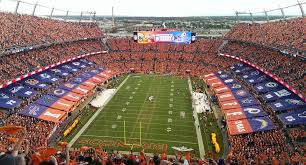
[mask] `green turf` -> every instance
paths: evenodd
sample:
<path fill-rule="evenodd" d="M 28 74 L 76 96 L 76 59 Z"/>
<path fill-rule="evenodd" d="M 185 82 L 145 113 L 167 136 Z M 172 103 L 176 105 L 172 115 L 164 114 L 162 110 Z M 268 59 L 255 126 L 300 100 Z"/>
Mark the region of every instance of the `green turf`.
<path fill-rule="evenodd" d="M 175 154 L 171 147 L 176 146 L 184 146 L 195 149 L 195 152 L 198 157 L 198 148 L 197 139 L 193 122 L 191 100 L 187 80 L 172 76 L 146 75 L 136 75 L 130 77 L 122 87 L 97 117 L 85 132 L 81 136 L 73 146 L 78 147 L 85 145 L 90 146 L 100 146 L 106 149 L 125 150 L 129 150 L 133 147 L 133 151 L 139 151 L 142 147 L 147 152 L 161 152 L 163 145 L 167 145 L 167 149 L 168 154 Z M 124 121 L 126 121 L 126 144 L 134 144 L 132 145 L 125 145 L 124 140 Z M 185 112 L 186 116 L 184 119 L 180 117 L 180 112 Z M 149 96 L 154 96 L 154 101 L 150 102 L 148 99 Z M 140 123 L 142 124 L 141 129 L 141 135 L 142 141 L 140 147 Z"/>

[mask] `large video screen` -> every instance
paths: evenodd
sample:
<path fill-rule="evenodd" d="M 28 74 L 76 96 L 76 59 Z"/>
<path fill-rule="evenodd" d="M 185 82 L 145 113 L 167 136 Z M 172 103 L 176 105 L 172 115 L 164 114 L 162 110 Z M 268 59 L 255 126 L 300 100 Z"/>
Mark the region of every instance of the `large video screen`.
<path fill-rule="evenodd" d="M 133 37 L 135 41 L 141 44 L 160 43 L 181 44 L 189 44 L 195 41 L 195 34 L 191 32 L 187 32 L 171 31 L 141 31 L 139 32 L 135 32 Z"/>

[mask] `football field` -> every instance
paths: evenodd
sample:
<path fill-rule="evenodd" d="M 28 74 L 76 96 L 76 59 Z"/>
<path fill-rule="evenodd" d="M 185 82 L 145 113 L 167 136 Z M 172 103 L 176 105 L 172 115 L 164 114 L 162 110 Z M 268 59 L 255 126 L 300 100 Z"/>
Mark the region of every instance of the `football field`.
<path fill-rule="evenodd" d="M 134 75 L 129 77 L 127 81 L 123 85 L 81 136 L 74 145 L 76 147 L 86 146 L 101 147 L 105 149 L 111 149 L 125 151 L 132 149 L 139 152 L 143 147 L 147 153 L 160 153 L 167 145 L 167 154 L 174 154 L 174 150 L 170 147 L 179 147 L 183 146 L 194 149 L 195 153 L 198 157 L 198 146 L 193 117 L 192 116 L 192 107 L 190 93 L 188 87 L 188 83 L 187 79 L 173 76 L 149 75 Z"/>

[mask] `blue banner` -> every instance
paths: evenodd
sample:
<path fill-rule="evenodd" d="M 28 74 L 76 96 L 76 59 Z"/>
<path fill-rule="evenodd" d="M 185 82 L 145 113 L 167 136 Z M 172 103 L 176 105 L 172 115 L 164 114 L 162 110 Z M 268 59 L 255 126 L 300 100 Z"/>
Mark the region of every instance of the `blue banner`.
<path fill-rule="evenodd" d="M 86 64 L 90 65 L 94 65 L 94 63 L 85 59 L 81 58 L 83 59 L 78 60 Z"/>
<path fill-rule="evenodd" d="M 240 74 L 244 74 L 244 73 L 249 71 L 253 69 L 252 67 L 244 66 L 236 68 L 235 67 L 233 68 L 232 69 L 234 73 L 240 75 Z"/>
<path fill-rule="evenodd" d="M 233 91 L 243 89 L 245 88 L 239 83 L 233 83 L 231 84 L 227 84 L 227 87 L 231 89 Z"/>
<path fill-rule="evenodd" d="M 231 79 L 232 77 L 232 76 L 226 73 L 222 73 L 224 74 L 215 74 L 216 76 L 222 80 L 227 79 Z"/>
<path fill-rule="evenodd" d="M 47 72 L 43 72 L 45 73 L 40 73 L 33 76 L 34 77 L 41 81 L 42 82 L 52 84 L 57 82 L 61 80 L 61 79 L 52 75 Z"/>
<path fill-rule="evenodd" d="M 252 119 L 248 119 L 250 125 L 254 133 L 255 132 L 260 132 L 273 129 L 275 128 L 273 123 L 270 118 L 269 119 L 266 115 L 265 117 L 254 118 Z"/>
<path fill-rule="evenodd" d="M 261 107 L 257 106 L 252 106 L 248 107 L 242 107 L 242 110 L 247 118 L 259 117 L 266 116 L 267 116 L 267 114 Z"/>
<path fill-rule="evenodd" d="M 276 102 L 269 103 L 269 105 L 268 106 L 272 108 L 273 111 L 278 112 L 289 110 L 292 110 L 304 107 L 306 106 L 306 103 L 299 98 L 297 97 L 293 97 L 291 98 L 283 99 L 275 101 Z"/>
<path fill-rule="evenodd" d="M 0 108 L 7 109 L 12 109 L 16 107 L 20 106 L 20 105 L 22 101 L 8 94 L 4 93 L 1 92 L 0 95 Z"/>
<path fill-rule="evenodd" d="M 36 101 L 35 103 L 38 104 L 49 107 L 58 100 L 58 98 L 54 96 L 49 95 L 45 95 L 43 96 Z"/>
<path fill-rule="evenodd" d="M 302 109 L 290 112 L 277 115 L 277 116 L 281 122 L 285 125 L 293 125 L 291 126 L 298 125 L 305 125 L 306 123 L 306 108 L 305 108 L 303 109 Z"/>
<path fill-rule="evenodd" d="M 49 94 L 60 98 L 65 96 L 66 94 L 70 92 L 70 91 L 65 90 L 60 88 L 52 90 Z"/>
<path fill-rule="evenodd" d="M 262 74 L 263 75 L 259 75 L 259 77 L 255 77 L 248 79 L 244 80 L 248 83 L 254 85 L 258 83 L 261 83 L 265 81 L 272 81 L 272 80 L 269 76 Z"/>
<path fill-rule="evenodd" d="M 57 68 L 63 69 L 71 73 L 74 73 L 79 71 L 79 69 L 73 66 L 66 64 L 64 65 L 62 65 Z"/>
<path fill-rule="evenodd" d="M 253 96 L 247 91 L 245 90 L 235 90 L 237 91 L 232 91 L 232 93 L 237 100 L 238 100 L 245 98 L 249 98 Z"/>
<path fill-rule="evenodd" d="M 78 87 L 80 85 L 77 83 L 73 82 L 69 82 L 67 83 L 63 84 L 65 85 L 60 86 L 60 88 L 66 90 L 70 91 Z"/>
<path fill-rule="evenodd" d="M 34 78 L 31 77 L 26 79 L 21 81 L 21 83 L 27 86 L 38 89 L 46 89 L 50 87 L 48 84 L 42 82 L 36 78 L 32 77 Z"/>
<path fill-rule="evenodd" d="M 265 101 L 270 102 L 280 99 L 285 98 L 290 98 L 295 96 L 295 94 L 291 93 L 289 90 L 285 89 L 281 89 L 279 90 L 273 91 L 266 93 L 268 94 L 261 95 L 261 96 Z"/>
<path fill-rule="evenodd" d="M 53 69 L 49 69 L 47 72 L 52 74 L 53 75 L 61 77 L 66 77 L 71 74 L 66 70 L 58 68 L 52 68 Z"/>
<path fill-rule="evenodd" d="M 80 61 L 72 61 L 74 62 L 70 62 L 69 65 L 71 65 L 79 69 L 83 69 L 88 67 L 89 65 L 86 64 Z"/>
<path fill-rule="evenodd" d="M 10 85 L 9 86 L 2 89 L 3 91 L 7 93 L 12 94 L 15 96 L 19 97 L 30 98 L 36 95 L 37 95 L 38 92 L 34 90 L 19 84 L 15 83 Z"/>
<path fill-rule="evenodd" d="M 39 105 L 35 104 L 31 104 L 27 106 L 18 113 L 23 115 L 32 117 L 37 118 L 47 109 L 49 108 Z"/>
<path fill-rule="evenodd" d="M 272 81 L 268 81 L 261 83 L 254 86 L 253 88 L 256 92 L 260 94 L 265 93 L 270 91 L 274 91 L 279 90 L 285 88 L 282 85 L 276 82 Z"/>
<path fill-rule="evenodd" d="M 250 97 L 248 98 L 243 98 L 239 100 L 237 100 L 240 104 L 241 107 L 247 107 L 251 106 L 258 105 L 260 104 L 258 100 L 257 101 L 254 97 Z"/>
<path fill-rule="evenodd" d="M 258 70 L 253 69 L 253 70 L 248 71 L 248 72 L 241 75 L 240 77 L 242 77 L 244 79 L 253 79 L 261 76 L 265 74 L 262 73 Z"/>
<path fill-rule="evenodd" d="M 227 78 L 229 79 L 221 79 L 225 85 L 231 84 L 235 84 L 239 82 L 238 81 L 232 78 Z"/>
<path fill-rule="evenodd" d="M 81 76 L 79 76 L 77 77 L 73 79 L 72 78 L 72 82 L 79 84 L 80 84 L 86 81 L 88 78 L 85 78 Z"/>

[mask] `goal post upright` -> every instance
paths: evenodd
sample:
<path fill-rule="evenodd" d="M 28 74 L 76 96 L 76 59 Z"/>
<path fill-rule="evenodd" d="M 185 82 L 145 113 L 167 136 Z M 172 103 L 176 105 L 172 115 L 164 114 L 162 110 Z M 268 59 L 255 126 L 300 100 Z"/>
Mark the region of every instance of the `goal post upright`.
<path fill-rule="evenodd" d="M 133 149 L 134 145 L 139 146 L 137 145 L 141 146 L 142 144 L 142 124 L 143 123 L 139 122 L 140 129 L 139 136 L 139 144 L 133 144 L 127 143 L 126 136 L 126 122 L 124 119 L 123 124 L 123 133 L 124 145 L 129 146 L 131 146 Z"/>
<path fill-rule="evenodd" d="M 141 130 L 141 121 L 140 124 L 140 147 L 142 142 L 141 139 L 142 141 L 141 137 L 142 133 L 141 135 L 142 128 Z"/>
<path fill-rule="evenodd" d="M 124 119 L 123 126 L 124 124 L 123 130 L 124 128 L 124 144 L 127 145 L 126 142 L 126 132 L 125 128 L 126 124 Z"/>

